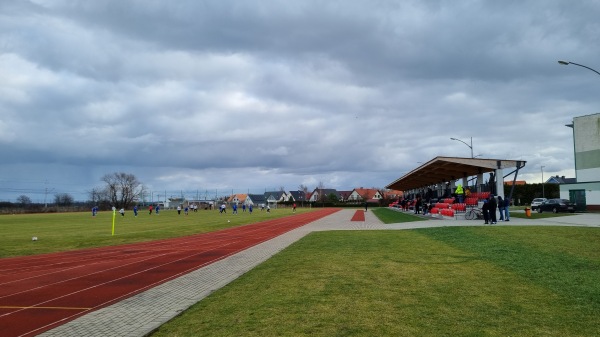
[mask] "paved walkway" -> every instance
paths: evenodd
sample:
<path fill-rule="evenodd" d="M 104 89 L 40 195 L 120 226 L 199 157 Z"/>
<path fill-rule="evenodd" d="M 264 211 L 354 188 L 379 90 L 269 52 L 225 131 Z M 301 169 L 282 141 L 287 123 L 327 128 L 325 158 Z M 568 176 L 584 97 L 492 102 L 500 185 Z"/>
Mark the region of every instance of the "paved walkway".
<path fill-rule="evenodd" d="M 350 221 L 356 210 L 349 209 L 340 211 L 317 221 L 291 231 L 273 239 L 217 262 L 112 305 L 88 314 L 42 334 L 39 336 L 59 336 L 63 337 L 76 336 L 133 336 L 138 337 L 146 335 L 191 306 L 237 278 L 309 233 L 315 231 L 342 230 L 366 230 L 405 229 L 447 226 L 482 226 L 484 221 L 472 220 L 432 220 L 399 224 L 384 224 L 369 211 L 364 222 Z M 500 222 L 496 225 L 526 225 L 587 226 L 600 227 L 600 214 L 583 214 L 577 215 L 536 220 L 512 218 L 510 222 Z"/>

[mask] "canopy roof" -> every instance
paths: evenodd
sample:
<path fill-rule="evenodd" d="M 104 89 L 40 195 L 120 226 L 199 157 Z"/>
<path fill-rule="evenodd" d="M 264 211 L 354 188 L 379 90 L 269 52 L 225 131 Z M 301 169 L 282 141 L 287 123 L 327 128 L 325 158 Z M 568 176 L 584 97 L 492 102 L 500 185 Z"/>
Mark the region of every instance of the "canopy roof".
<path fill-rule="evenodd" d="M 525 165 L 526 161 L 495 159 L 463 158 L 457 157 L 437 157 L 411 171 L 386 186 L 386 188 L 404 191 L 415 189 L 456 180 L 465 177 L 474 176 L 482 173 L 493 172 L 497 169 L 502 169 L 514 167 L 521 168 Z"/>

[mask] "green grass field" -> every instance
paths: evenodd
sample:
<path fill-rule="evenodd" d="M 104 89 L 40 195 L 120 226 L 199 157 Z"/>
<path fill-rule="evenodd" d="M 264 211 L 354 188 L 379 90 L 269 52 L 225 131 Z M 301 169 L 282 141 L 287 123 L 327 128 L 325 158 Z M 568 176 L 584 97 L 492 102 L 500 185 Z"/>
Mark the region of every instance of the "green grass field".
<path fill-rule="evenodd" d="M 95 217 L 91 217 L 91 212 L 79 213 L 61 213 L 0 215 L 0 257 L 5 257 L 37 254 L 78 249 L 154 240 L 214 231 L 230 227 L 243 225 L 285 216 L 292 215 L 291 208 L 272 209 L 270 213 L 254 209 L 252 216 L 247 212 L 238 211 L 238 215 L 231 215 L 231 209 L 227 209 L 228 214 L 219 214 L 218 210 L 207 211 L 203 210 L 187 215 L 178 215 L 176 210 L 162 210 L 159 215 L 149 215 L 147 211 L 141 211 L 136 218 L 133 213 L 129 210 L 123 218 L 117 213 L 115 219 L 115 236 L 112 235 L 113 212 L 101 212 Z M 310 208 L 298 208 L 296 213 L 309 212 Z M 32 242 L 32 236 L 38 237 L 38 241 Z"/>
<path fill-rule="evenodd" d="M 553 227 L 498 227 L 450 227 L 397 231 L 337 231 L 312 233 L 204 300 L 160 328 L 152 336 L 475 336 L 600 336 L 600 230 L 593 228 Z"/>
<path fill-rule="evenodd" d="M 600 230 L 595 227 L 448 227 L 395 231 L 336 231 L 312 233 L 213 294 L 161 327 L 153 336 L 492 336 L 599 336 L 600 330 Z M 88 213 L 13 215 L 0 216 L 0 257 L 17 256 L 143 241 L 201 233 L 291 215 L 291 209 L 278 209 L 269 214 L 257 210 L 253 214 L 221 215 L 216 211 L 200 211 L 186 216 L 165 210 L 158 216 L 143 212 L 135 219 L 129 211 L 125 217 L 115 216 L 115 235 L 111 236 L 112 212 L 103 212 L 94 218 Z M 418 217 L 381 208 L 372 210 L 387 223 L 423 220 Z M 39 241 L 32 243 L 31 236 L 38 236 Z M 298 209 L 305 213 L 311 209 Z"/>

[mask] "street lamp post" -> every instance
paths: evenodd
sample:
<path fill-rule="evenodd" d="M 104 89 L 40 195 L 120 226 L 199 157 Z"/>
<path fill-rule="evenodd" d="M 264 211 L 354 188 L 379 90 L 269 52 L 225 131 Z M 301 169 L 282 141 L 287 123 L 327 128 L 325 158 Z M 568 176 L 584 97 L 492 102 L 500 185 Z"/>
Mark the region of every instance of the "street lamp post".
<path fill-rule="evenodd" d="M 599 75 L 600 75 L 600 72 L 599 72 L 594 69 L 584 65 L 568 61 L 559 60 L 558 63 L 562 65 L 567 65 L 571 64 L 585 68 L 590 70 L 594 72 Z"/>
<path fill-rule="evenodd" d="M 544 182 L 543 169 L 545 166 L 541 166 L 542 183 L 542 197 L 545 198 L 544 186 Z"/>
<path fill-rule="evenodd" d="M 470 145 L 463 141 L 459 139 L 455 138 L 452 137 L 451 140 L 453 140 L 461 142 L 470 148 L 471 154 L 471 158 L 474 158 L 473 152 L 472 137 L 470 137 Z"/>

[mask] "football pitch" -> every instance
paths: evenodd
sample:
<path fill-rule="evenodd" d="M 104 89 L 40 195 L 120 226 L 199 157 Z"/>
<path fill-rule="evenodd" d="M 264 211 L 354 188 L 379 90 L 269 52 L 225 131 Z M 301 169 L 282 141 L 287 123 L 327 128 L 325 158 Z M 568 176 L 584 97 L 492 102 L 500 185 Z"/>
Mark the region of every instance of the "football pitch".
<path fill-rule="evenodd" d="M 155 240 L 209 232 L 292 215 L 292 208 L 277 208 L 268 212 L 255 209 L 251 214 L 240 209 L 237 215 L 232 214 L 231 208 L 222 214 L 217 210 L 199 210 L 185 215 L 183 211 L 179 215 L 176 210 L 161 210 L 158 216 L 154 212 L 150 216 L 147 210 L 141 210 L 136 218 L 130 210 L 122 217 L 117 211 L 114 216 L 112 211 L 100 212 L 94 217 L 90 212 L 27 214 L 5 215 L 0 216 L 0 258 L 6 257 L 38 254 Z M 297 208 L 296 213 L 311 212 L 311 208 Z M 113 233 L 113 216 L 114 218 L 114 236 Z M 32 241 L 33 236 L 38 241 Z"/>

